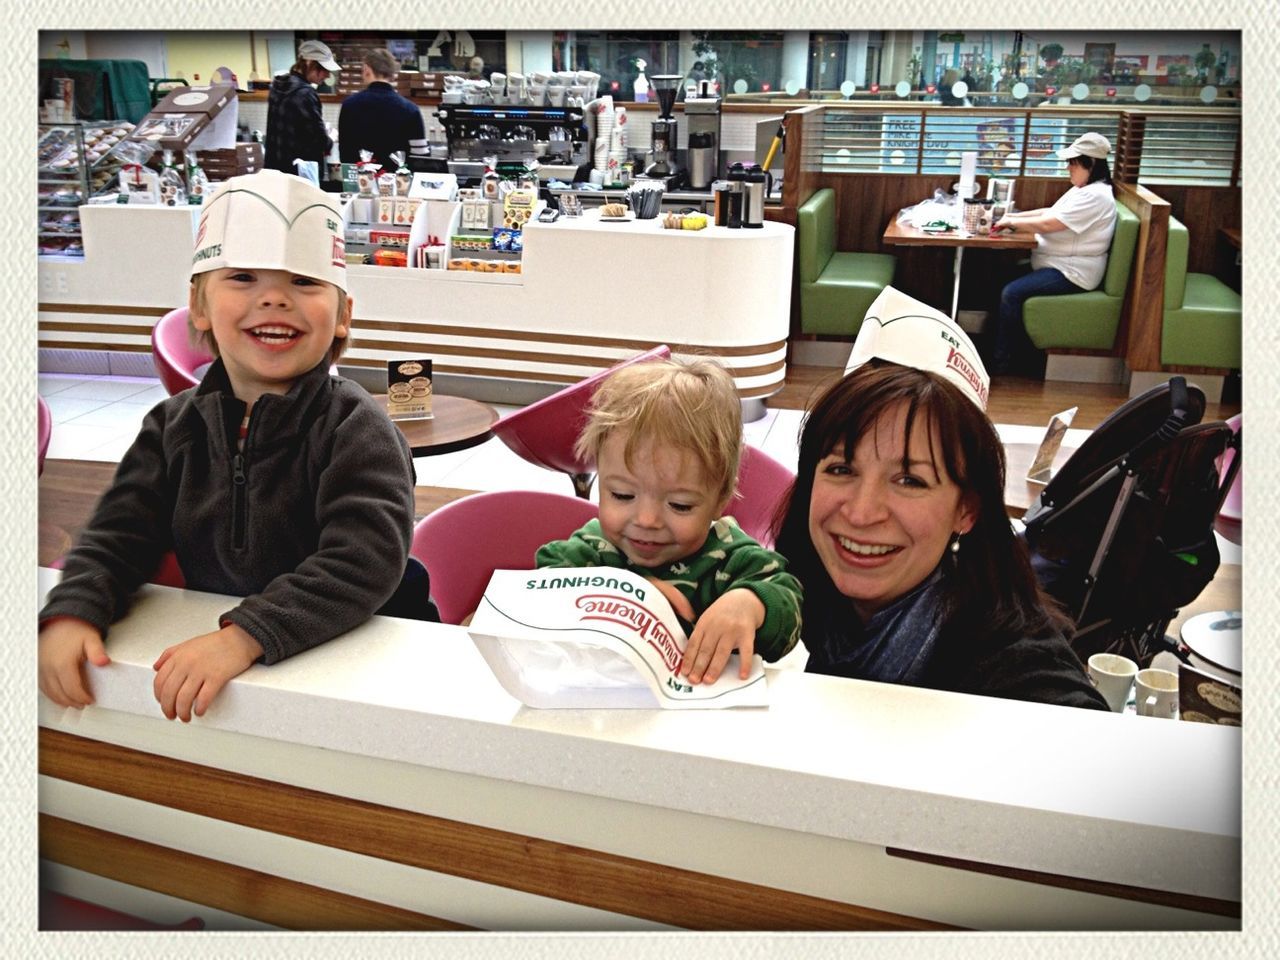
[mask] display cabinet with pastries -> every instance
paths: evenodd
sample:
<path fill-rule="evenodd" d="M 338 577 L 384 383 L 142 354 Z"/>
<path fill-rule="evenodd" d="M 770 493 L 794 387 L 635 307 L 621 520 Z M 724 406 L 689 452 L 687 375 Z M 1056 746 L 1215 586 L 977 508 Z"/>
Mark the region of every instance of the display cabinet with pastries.
<path fill-rule="evenodd" d="M 109 192 L 114 188 L 123 159 L 117 149 L 132 131 L 133 125 L 123 121 L 44 123 L 39 125 L 38 154 L 38 251 L 42 256 L 84 256 L 79 208 L 94 196 Z"/>

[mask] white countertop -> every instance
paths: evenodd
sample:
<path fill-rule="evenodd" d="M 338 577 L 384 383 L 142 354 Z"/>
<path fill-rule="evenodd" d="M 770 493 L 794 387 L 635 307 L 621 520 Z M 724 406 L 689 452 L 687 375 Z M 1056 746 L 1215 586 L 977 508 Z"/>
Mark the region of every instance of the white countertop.
<path fill-rule="evenodd" d="M 347 635 L 273 666 L 255 666 L 230 684 L 207 714 L 192 724 L 379 758 L 952 857 L 1230 900 L 1240 897 L 1241 730 L 1127 716 L 833 678 L 769 668 L 769 708 L 711 711 L 589 710 L 539 711 L 523 707 L 500 687 L 463 628 L 376 617 Z M 147 585 L 129 615 L 113 627 L 107 646 L 113 664 L 91 672 L 98 709 L 159 719 L 152 691 L 152 663 L 165 646 L 206 631 L 234 601 L 214 595 Z M 65 712 L 41 698 L 41 721 L 56 726 Z M 40 570 L 42 596 L 58 573 Z"/>

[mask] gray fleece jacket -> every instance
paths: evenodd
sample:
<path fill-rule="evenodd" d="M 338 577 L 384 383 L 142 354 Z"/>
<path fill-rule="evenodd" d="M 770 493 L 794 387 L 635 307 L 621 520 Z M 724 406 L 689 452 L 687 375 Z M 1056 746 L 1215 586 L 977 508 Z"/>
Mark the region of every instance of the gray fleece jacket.
<path fill-rule="evenodd" d="M 163 401 L 152 409 L 73 551 L 66 558 L 62 580 L 52 591 L 40 619 L 67 614 L 90 622 L 103 632 L 126 611 L 131 594 L 151 576 L 163 554 L 174 550 L 188 588 L 245 597 L 219 620 L 240 625 L 261 644 L 268 664 L 329 640 L 366 620 L 394 593 L 404 573 L 414 518 L 414 472 L 411 454 L 401 433 L 359 384 L 329 375 L 327 359 L 296 382 L 286 396 L 264 395 L 255 403 L 242 452 L 235 443 L 246 405 L 234 397 L 220 360 L 212 366 L 199 386 Z"/>

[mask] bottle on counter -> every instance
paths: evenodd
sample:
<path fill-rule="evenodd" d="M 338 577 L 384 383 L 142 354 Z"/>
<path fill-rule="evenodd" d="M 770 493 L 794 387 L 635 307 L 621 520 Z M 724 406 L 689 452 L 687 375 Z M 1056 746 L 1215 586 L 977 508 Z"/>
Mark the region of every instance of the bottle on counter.
<path fill-rule="evenodd" d="M 186 186 L 182 174 L 178 169 L 174 160 L 174 154 L 172 150 L 166 149 L 163 153 L 162 165 L 159 180 L 161 203 L 167 206 L 181 206 L 187 204 Z"/>
<path fill-rule="evenodd" d="M 187 151 L 186 155 L 187 169 L 187 180 L 188 204 L 193 205 L 200 205 L 209 189 L 209 179 L 199 164 L 196 151 Z"/>

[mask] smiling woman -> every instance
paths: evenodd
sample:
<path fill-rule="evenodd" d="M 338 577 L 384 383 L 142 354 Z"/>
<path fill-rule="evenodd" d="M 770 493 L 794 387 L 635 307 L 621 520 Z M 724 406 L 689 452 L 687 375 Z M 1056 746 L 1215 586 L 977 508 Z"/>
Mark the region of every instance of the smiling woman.
<path fill-rule="evenodd" d="M 778 519 L 776 547 L 804 586 L 803 623 L 810 672 L 1065 705 L 1106 708 L 1064 637 L 1070 625 L 1040 590 L 1023 544 L 1015 536 L 1002 507 L 1005 466 L 1002 444 L 983 407 L 988 379 L 966 335 L 946 317 L 889 289 L 900 305 L 883 295 L 871 309 L 852 353 L 856 366 L 819 398 L 807 417 L 801 440 L 796 484 Z"/>

